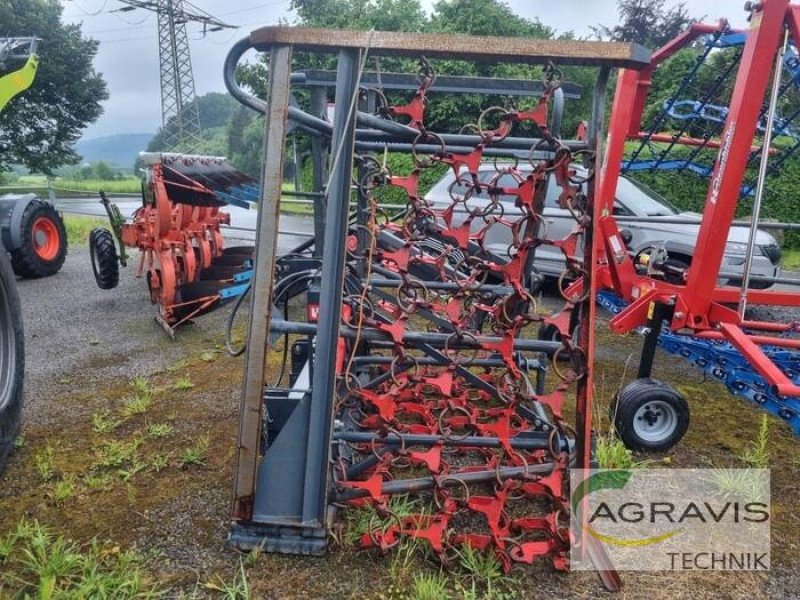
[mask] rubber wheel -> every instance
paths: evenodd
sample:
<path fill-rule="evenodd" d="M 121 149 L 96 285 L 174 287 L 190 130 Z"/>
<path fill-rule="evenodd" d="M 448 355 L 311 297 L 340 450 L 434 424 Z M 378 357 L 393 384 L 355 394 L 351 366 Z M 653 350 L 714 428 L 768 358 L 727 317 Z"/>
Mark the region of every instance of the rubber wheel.
<path fill-rule="evenodd" d="M 119 262 L 113 235 L 111 231 L 103 228 L 95 228 L 90 233 L 89 240 L 91 261 L 95 279 L 97 284 L 100 289 L 113 289 L 119 284 Z"/>
<path fill-rule="evenodd" d="M 21 220 L 21 233 L 22 243 L 19 248 L 11 252 L 11 260 L 14 272 L 18 275 L 25 278 L 38 278 L 53 275 L 59 271 L 63 265 L 67 252 L 67 236 L 63 221 L 58 213 L 52 205 L 39 199 L 34 199 L 26 207 Z"/>
<path fill-rule="evenodd" d="M 611 407 L 611 417 L 618 435 L 625 445 L 631 450 L 659 452 L 668 450 L 678 444 L 688 430 L 690 420 L 688 403 L 682 395 L 670 385 L 652 378 L 641 378 L 630 383 L 617 393 Z"/>
<path fill-rule="evenodd" d="M 5 252 L 0 251 L 0 472 L 2 472 L 19 430 L 23 400 L 24 342 L 21 306 L 13 271 Z"/>

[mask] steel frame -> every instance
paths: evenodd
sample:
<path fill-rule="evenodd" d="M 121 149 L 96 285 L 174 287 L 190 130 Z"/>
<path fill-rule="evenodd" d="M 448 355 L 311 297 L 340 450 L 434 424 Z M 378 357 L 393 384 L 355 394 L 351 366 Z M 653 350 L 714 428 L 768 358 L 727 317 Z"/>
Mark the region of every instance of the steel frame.
<path fill-rule="evenodd" d="M 738 288 L 717 286 L 725 246 L 734 215 L 761 110 L 775 60 L 787 29 L 795 44 L 800 44 L 800 7 L 790 5 L 788 0 L 765 0 L 751 6 L 750 22 L 716 161 L 711 176 L 700 228 L 695 256 L 683 284 L 670 283 L 639 273 L 626 250 L 616 218 L 611 217 L 618 175 L 622 166 L 625 140 L 640 137 L 640 125 L 653 72 L 658 65 L 701 35 L 715 33 L 721 25 L 695 24 L 686 32 L 653 54 L 651 65 L 640 71 L 624 70 L 620 73 L 612 109 L 607 148 L 600 175 L 599 201 L 595 210 L 595 223 L 601 242 L 598 248 L 597 275 L 602 287 L 613 289 L 630 303 L 611 320 L 613 331 L 624 333 L 646 324 L 655 304 L 670 305 L 670 329 L 730 341 L 781 396 L 800 396 L 800 388 L 789 380 L 764 352 L 762 345 L 784 344 L 756 332 L 775 330 L 774 323 L 744 321 L 737 311 L 724 305 L 739 302 L 741 292 Z M 749 303 L 769 305 L 800 306 L 800 292 L 749 290 Z"/>
<path fill-rule="evenodd" d="M 261 206 L 258 219 L 253 299 L 250 313 L 248 353 L 243 388 L 233 500 L 231 542 L 236 547 L 306 554 L 320 554 L 326 547 L 327 519 L 331 500 L 342 500 L 342 496 L 331 496 L 329 457 L 331 439 L 345 439 L 333 430 L 333 406 L 337 357 L 342 338 L 356 338 L 379 345 L 390 343 L 389 325 L 357 332 L 341 324 L 344 269 L 354 151 L 394 149 L 437 152 L 440 147 L 415 144 L 419 130 L 370 115 L 340 101 L 333 126 L 318 117 L 324 94 L 312 94 L 312 115 L 290 105 L 291 55 L 295 49 L 337 54 L 336 99 L 354 99 L 359 85 L 358 74 L 366 53 L 417 58 L 421 55 L 452 59 L 539 64 L 555 59 L 562 64 L 585 64 L 599 67 L 588 142 L 566 141 L 566 148 L 599 150 L 607 78 L 612 67 L 642 68 L 648 64 L 647 52 L 635 45 L 373 32 L 350 32 L 269 27 L 256 31 L 233 47 L 225 64 L 225 82 L 232 94 L 246 105 L 265 113 L 265 149 Z M 332 172 L 327 187 L 325 217 L 315 212 L 316 241 L 322 243 L 321 302 L 317 324 L 272 320 L 270 302 L 273 293 L 283 148 L 289 122 L 319 138 L 330 138 Z M 270 333 L 289 332 L 315 336 L 315 360 L 305 366 L 293 389 L 277 395 L 268 390 L 265 402 L 265 365 Z M 579 367 L 585 374 L 578 383 L 577 466 L 590 467 L 594 303 L 588 294 L 574 301 L 576 318 L 582 328 Z M 270 54 L 269 96 L 265 102 L 247 95 L 235 82 L 234 71 L 238 59 L 250 47 Z M 423 348 L 435 363 L 442 354 L 435 349 L 453 345 L 452 334 L 404 333 L 402 342 Z M 388 493 L 388 488 L 423 489 L 437 484 L 431 477 L 385 484 L 382 490 L 367 491 L 367 484 L 350 489 L 349 496 Z M 542 140 L 505 137 L 492 146 L 496 153 L 514 157 Z M 469 151 L 483 140 L 479 135 L 441 135 L 449 151 Z M 513 347 L 551 354 L 563 344 L 517 339 Z M 463 347 L 506 343 L 500 338 L 457 338 Z M 263 447 L 265 404 L 272 432 L 279 432 L 265 451 Z M 512 468 L 484 475 L 498 481 L 521 475 Z M 593 262 L 595 249 L 589 234 L 584 257 L 585 265 Z M 322 187 L 321 159 L 318 155 L 315 186 Z M 608 572 L 604 572 L 608 587 L 617 587 L 618 581 Z M 591 208 L 595 189 L 590 185 L 588 203 Z M 542 475 L 555 467 L 541 464 Z M 588 285 L 593 279 L 588 271 L 583 278 Z M 323 141 L 316 146 L 317 153 L 328 144 Z M 478 480 L 485 474 L 475 473 L 470 478 Z M 419 439 L 419 443 L 444 441 Z"/>

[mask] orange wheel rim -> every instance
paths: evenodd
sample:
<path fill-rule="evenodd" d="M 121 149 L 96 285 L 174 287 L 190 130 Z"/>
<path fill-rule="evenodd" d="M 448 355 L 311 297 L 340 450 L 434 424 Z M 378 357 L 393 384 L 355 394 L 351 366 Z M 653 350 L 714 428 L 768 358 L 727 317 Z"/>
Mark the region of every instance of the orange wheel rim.
<path fill-rule="evenodd" d="M 54 223 L 49 219 L 45 217 L 40 217 L 33 223 L 32 232 L 33 245 L 35 254 L 41 259 L 47 261 L 52 261 L 57 257 L 60 246 L 60 233 Z"/>

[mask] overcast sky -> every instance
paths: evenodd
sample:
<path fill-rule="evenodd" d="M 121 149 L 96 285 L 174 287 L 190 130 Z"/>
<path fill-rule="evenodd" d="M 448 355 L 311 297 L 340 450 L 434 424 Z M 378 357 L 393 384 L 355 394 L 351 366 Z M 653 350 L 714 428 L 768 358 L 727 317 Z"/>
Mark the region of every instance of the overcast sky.
<path fill-rule="evenodd" d="M 64 6 L 64 21 L 82 23 L 85 34 L 101 42 L 95 64 L 108 83 L 110 98 L 104 105 L 105 111 L 98 121 L 87 129 L 84 135 L 86 139 L 121 133 L 153 133 L 161 123 L 156 18 L 154 14 L 143 10 L 118 12 L 123 5 L 117 0 L 60 0 Z M 294 16 L 288 9 L 291 0 L 193 0 L 193 4 L 231 24 L 239 26 L 239 30 L 228 30 L 203 36 L 200 25 L 188 24 L 197 94 L 224 90 L 222 79 L 222 65 L 227 51 L 235 41 L 259 26 L 278 23 L 281 19 L 293 22 Z M 519 15 L 530 18 L 537 17 L 544 23 L 559 32 L 572 31 L 581 36 L 590 36 L 593 24 L 616 24 L 616 0 L 508 0 L 508 4 Z M 743 0 L 685 0 L 691 15 L 713 21 L 726 16 L 734 27 L 745 26 L 745 15 L 742 9 Z M 434 0 L 422 0 L 422 5 L 429 9 Z M 679 2 L 667 0 L 668 7 Z"/>

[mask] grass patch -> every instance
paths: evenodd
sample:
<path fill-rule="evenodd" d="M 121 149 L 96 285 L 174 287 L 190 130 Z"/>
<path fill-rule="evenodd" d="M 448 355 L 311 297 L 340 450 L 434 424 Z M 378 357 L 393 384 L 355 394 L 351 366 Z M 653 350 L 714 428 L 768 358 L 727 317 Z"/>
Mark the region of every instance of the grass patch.
<path fill-rule="evenodd" d="M 146 431 L 147 435 L 153 438 L 161 438 L 165 437 L 169 435 L 173 432 L 173 426 L 167 423 L 154 423 L 149 425 L 148 424 Z"/>
<path fill-rule="evenodd" d="M 140 394 L 126 399 L 124 407 L 121 409 L 120 414 L 124 417 L 130 417 L 144 413 L 148 410 L 152 403 L 152 397 L 147 394 Z"/>
<path fill-rule="evenodd" d="M 47 481 L 53 478 L 55 473 L 54 464 L 54 450 L 52 446 L 48 444 L 45 448 L 37 452 L 34 458 L 37 471 L 42 480 Z"/>
<path fill-rule="evenodd" d="M 139 438 L 129 441 L 120 441 L 114 440 L 105 444 L 100 451 L 98 459 L 94 466 L 100 468 L 108 469 L 119 468 L 134 463 L 137 456 L 137 451 L 142 442 Z"/>
<path fill-rule="evenodd" d="M 800 270 L 800 249 L 785 249 L 784 247 L 782 254 L 782 264 L 785 269 L 794 270 Z"/>
<path fill-rule="evenodd" d="M 120 425 L 124 422 L 124 419 L 118 419 L 112 418 L 110 412 L 105 409 L 104 411 L 92 414 L 92 430 L 96 433 L 109 433 L 116 429 Z"/>
<path fill-rule="evenodd" d="M 56 504 L 61 505 L 68 499 L 72 497 L 76 492 L 77 488 L 74 475 L 69 475 L 53 484 L 52 499 Z"/>
<path fill-rule="evenodd" d="M 73 541 L 54 535 L 46 526 L 22 520 L 11 533 L 0 539 L 0 598 L 26 598 L 37 597 L 43 599 L 70 598 L 118 598 L 135 599 L 164 597 L 149 582 L 142 569 L 143 559 L 133 551 L 120 551 L 119 547 L 105 548 L 94 539 L 85 549 Z"/>
<path fill-rule="evenodd" d="M 72 246 L 87 246 L 90 232 L 97 227 L 109 227 L 108 220 L 98 218 L 72 215 L 64 215 L 64 223 L 67 235 L 68 244 Z"/>
<path fill-rule="evenodd" d="M 141 193 L 141 180 L 137 177 L 129 177 L 124 179 L 114 180 L 87 179 L 83 180 L 63 179 L 60 178 L 56 180 L 55 185 L 56 189 L 72 190 L 79 191 L 93 192 L 97 193 L 101 190 L 113 193 Z"/>
<path fill-rule="evenodd" d="M 203 435 L 195 444 L 185 449 L 179 460 L 179 463 L 182 468 L 186 468 L 190 466 L 205 466 L 209 444 L 209 438 Z"/>
<path fill-rule="evenodd" d="M 249 600 L 252 598 L 243 561 L 240 558 L 238 571 L 232 583 L 225 582 L 221 577 L 217 576 L 216 581 L 203 584 L 205 588 L 220 593 L 222 598 L 229 600 Z"/>
<path fill-rule="evenodd" d="M 194 385 L 188 375 L 181 377 L 174 383 L 173 389 L 180 391 L 184 391 L 190 389 L 194 387 Z"/>
<path fill-rule="evenodd" d="M 767 415 L 763 413 L 757 438 L 752 446 L 744 451 L 741 458 L 744 463 L 752 468 L 763 469 L 769 468 L 770 454 L 767 447 L 769 440 L 769 421 Z"/>

